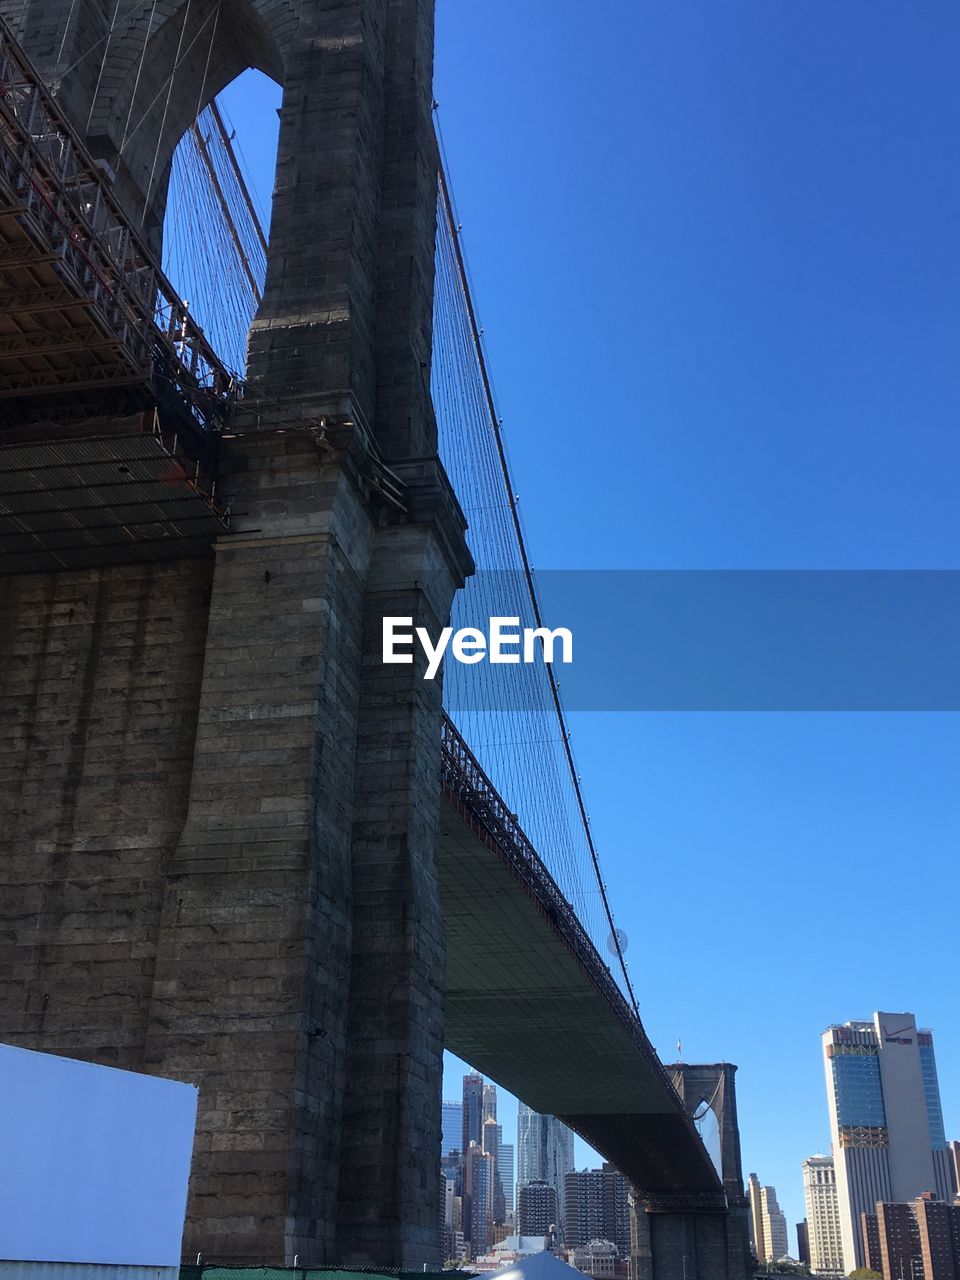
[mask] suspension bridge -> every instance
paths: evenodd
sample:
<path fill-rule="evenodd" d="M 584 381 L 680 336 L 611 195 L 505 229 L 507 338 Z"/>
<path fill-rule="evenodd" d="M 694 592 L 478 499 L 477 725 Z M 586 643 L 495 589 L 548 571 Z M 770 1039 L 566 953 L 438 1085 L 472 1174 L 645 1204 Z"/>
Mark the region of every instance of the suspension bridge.
<path fill-rule="evenodd" d="M 164 7 L 119 0 L 96 14 L 72 0 L 2 0 L 0 32 L 0 560 L 7 723 L 3 746 L 10 979 L 0 1003 L 0 1039 L 199 1082 L 201 1106 L 185 1249 L 228 1261 L 427 1262 L 434 1260 L 440 1052 L 445 1045 L 539 1110 L 560 1116 L 631 1179 L 646 1210 L 638 1251 L 650 1280 L 740 1278 L 745 1266 L 739 1151 L 728 1131 L 721 1178 L 692 1119 L 719 1087 L 668 1074 L 646 1037 L 589 823 L 557 682 L 549 665 L 447 667 L 442 690 L 378 659 L 382 616 L 404 614 L 431 628 L 499 616 L 542 622 L 446 172 L 439 161 L 429 90 L 433 22 L 427 0 L 313 6 L 189 0 Z M 248 64 L 285 84 L 270 238 L 216 93 Z"/>

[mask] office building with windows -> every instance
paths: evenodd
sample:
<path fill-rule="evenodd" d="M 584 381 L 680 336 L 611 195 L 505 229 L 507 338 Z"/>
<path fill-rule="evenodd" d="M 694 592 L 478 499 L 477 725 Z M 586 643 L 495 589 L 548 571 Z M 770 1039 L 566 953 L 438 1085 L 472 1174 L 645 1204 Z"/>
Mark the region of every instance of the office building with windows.
<path fill-rule="evenodd" d="M 497 1165 L 503 1195 L 506 1220 L 512 1221 L 515 1208 L 515 1180 L 514 1145 L 500 1140 Z"/>
<path fill-rule="evenodd" d="M 462 1153 L 463 1129 L 463 1109 L 462 1102 L 442 1101 L 442 1129 L 441 1156 L 448 1156 L 455 1151 Z"/>
<path fill-rule="evenodd" d="M 614 1243 L 620 1257 L 629 1257 L 631 1249 L 631 1231 L 628 1198 L 628 1184 L 622 1174 L 607 1162 L 599 1169 L 568 1172 L 565 1176 L 563 1215 L 565 1245 L 575 1247 L 585 1246 L 595 1239 Z"/>
<path fill-rule="evenodd" d="M 517 1233 L 519 1237 L 531 1236 L 548 1237 L 558 1220 L 558 1200 L 555 1188 L 541 1178 L 519 1185 L 517 1196 Z"/>
<path fill-rule="evenodd" d="M 806 1210 L 808 1259 L 812 1274 L 824 1276 L 840 1276 L 844 1274 L 839 1211 L 834 1162 L 830 1156 L 816 1155 L 801 1162 Z"/>
<path fill-rule="evenodd" d="M 499 1148 L 501 1132 L 501 1126 L 496 1122 L 495 1113 L 484 1120 L 482 1128 L 482 1149 L 492 1157 L 494 1185 L 492 1201 L 492 1219 L 494 1224 L 502 1224 L 505 1219 L 505 1202 L 499 1170 L 500 1158 Z"/>
<path fill-rule="evenodd" d="M 876 1213 L 868 1213 L 864 1212 L 860 1214 L 861 1226 L 861 1237 L 864 1253 L 864 1265 L 878 1274 L 882 1274 L 883 1268 L 879 1234 L 878 1219 Z"/>
<path fill-rule="evenodd" d="M 463 1182 L 462 1213 L 463 1231 L 468 1256 L 473 1257 L 486 1252 L 494 1242 L 495 1161 L 493 1155 L 483 1150 L 473 1141 L 463 1162 Z"/>
<path fill-rule="evenodd" d="M 482 1099 L 482 1117 L 483 1121 L 490 1119 L 497 1120 L 497 1089 L 495 1084 L 489 1084 L 485 1083 L 483 1086 Z"/>
<path fill-rule="evenodd" d="M 875 1214 L 862 1214 L 863 1231 L 868 1265 L 881 1273 L 885 1280 L 954 1280 L 960 1273 L 960 1207 L 937 1200 L 931 1192 L 908 1203 L 877 1203 Z"/>
<path fill-rule="evenodd" d="M 748 1190 L 750 1206 L 749 1224 L 751 1245 L 759 1262 L 775 1262 L 788 1255 L 788 1239 L 786 1218 L 778 1203 L 775 1188 L 761 1185 L 756 1174 L 751 1172 L 748 1181 Z"/>
<path fill-rule="evenodd" d="M 482 1148 L 483 1102 L 484 1079 L 480 1074 L 471 1073 L 463 1077 L 462 1088 L 462 1121 L 460 1150 L 464 1158 L 472 1143 Z"/>
<path fill-rule="evenodd" d="M 620 1256 L 618 1249 L 613 1243 L 607 1240 L 592 1240 L 587 1243 L 567 1250 L 566 1255 L 567 1263 L 585 1275 L 594 1277 L 598 1280 L 628 1280 L 630 1272 L 629 1260 Z"/>
<path fill-rule="evenodd" d="M 952 1198 L 953 1182 L 943 1124 L 932 1032 L 918 1028 L 913 1014 L 877 1012 L 872 1022 L 854 1021 L 828 1028 L 822 1039 L 839 1213 L 844 1274 L 867 1264 L 860 1215 L 875 1213 L 877 1203 L 909 1202 L 929 1190 L 946 1202 Z"/>

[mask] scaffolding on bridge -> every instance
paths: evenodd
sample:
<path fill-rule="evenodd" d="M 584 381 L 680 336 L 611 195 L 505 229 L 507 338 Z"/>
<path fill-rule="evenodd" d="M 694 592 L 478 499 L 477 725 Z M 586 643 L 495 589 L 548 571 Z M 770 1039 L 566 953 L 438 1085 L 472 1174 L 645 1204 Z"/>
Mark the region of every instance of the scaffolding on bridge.
<path fill-rule="evenodd" d="M 113 196 L 110 170 L 91 156 L 5 24 L 0 22 L 0 525 L 0 569 L 7 573 L 83 567 L 202 554 L 226 524 L 216 500 L 216 439 L 237 384 Z"/>

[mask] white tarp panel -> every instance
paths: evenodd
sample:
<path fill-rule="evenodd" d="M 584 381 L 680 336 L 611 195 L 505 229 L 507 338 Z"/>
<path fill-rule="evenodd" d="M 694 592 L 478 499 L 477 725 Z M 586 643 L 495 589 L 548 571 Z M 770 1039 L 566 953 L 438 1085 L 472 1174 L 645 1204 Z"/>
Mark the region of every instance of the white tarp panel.
<path fill-rule="evenodd" d="M 164 1267 L 179 1265 L 197 1102 L 197 1088 L 187 1084 L 0 1045 L 0 1259 Z"/>
<path fill-rule="evenodd" d="M 582 1280 L 585 1274 L 548 1252 L 544 1251 L 518 1260 L 484 1276 L 482 1280 Z"/>

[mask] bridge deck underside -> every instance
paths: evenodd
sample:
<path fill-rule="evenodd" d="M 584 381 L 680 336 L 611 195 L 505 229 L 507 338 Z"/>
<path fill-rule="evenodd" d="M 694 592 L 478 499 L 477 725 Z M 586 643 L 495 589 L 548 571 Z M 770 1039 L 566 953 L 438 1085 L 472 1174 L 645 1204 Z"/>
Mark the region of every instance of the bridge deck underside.
<path fill-rule="evenodd" d="M 3 418 L 15 421 L 25 398 L 123 385 L 149 388 L 149 368 L 136 360 L 117 330 L 115 317 L 105 314 L 100 298 L 71 271 L 65 244 L 48 242 L 29 212 L 15 207 L 15 195 L 0 182 L 0 403 Z"/>
<path fill-rule="evenodd" d="M 208 553 L 212 541 L 225 530 L 225 521 L 212 502 L 199 457 L 190 457 L 191 436 L 159 431 L 156 415 L 145 413 L 122 419 L 102 419 L 85 428 L 37 424 L 15 443 L 3 443 L 19 433 L 0 430 L 0 574 L 47 571 L 189 557 Z"/>
<path fill-rule="evenodd" d="M 446 1047 L 539 1111 L 559 1116 L 643 1191 L 652 1195 L 717 1194 L 719 1177 L 674 1094 L 558 933 L 547 912 L 509 866 L 493 852 L 447 797 L 442 804 L 439 870 L 447 953 L 445 1033 Z"/>

